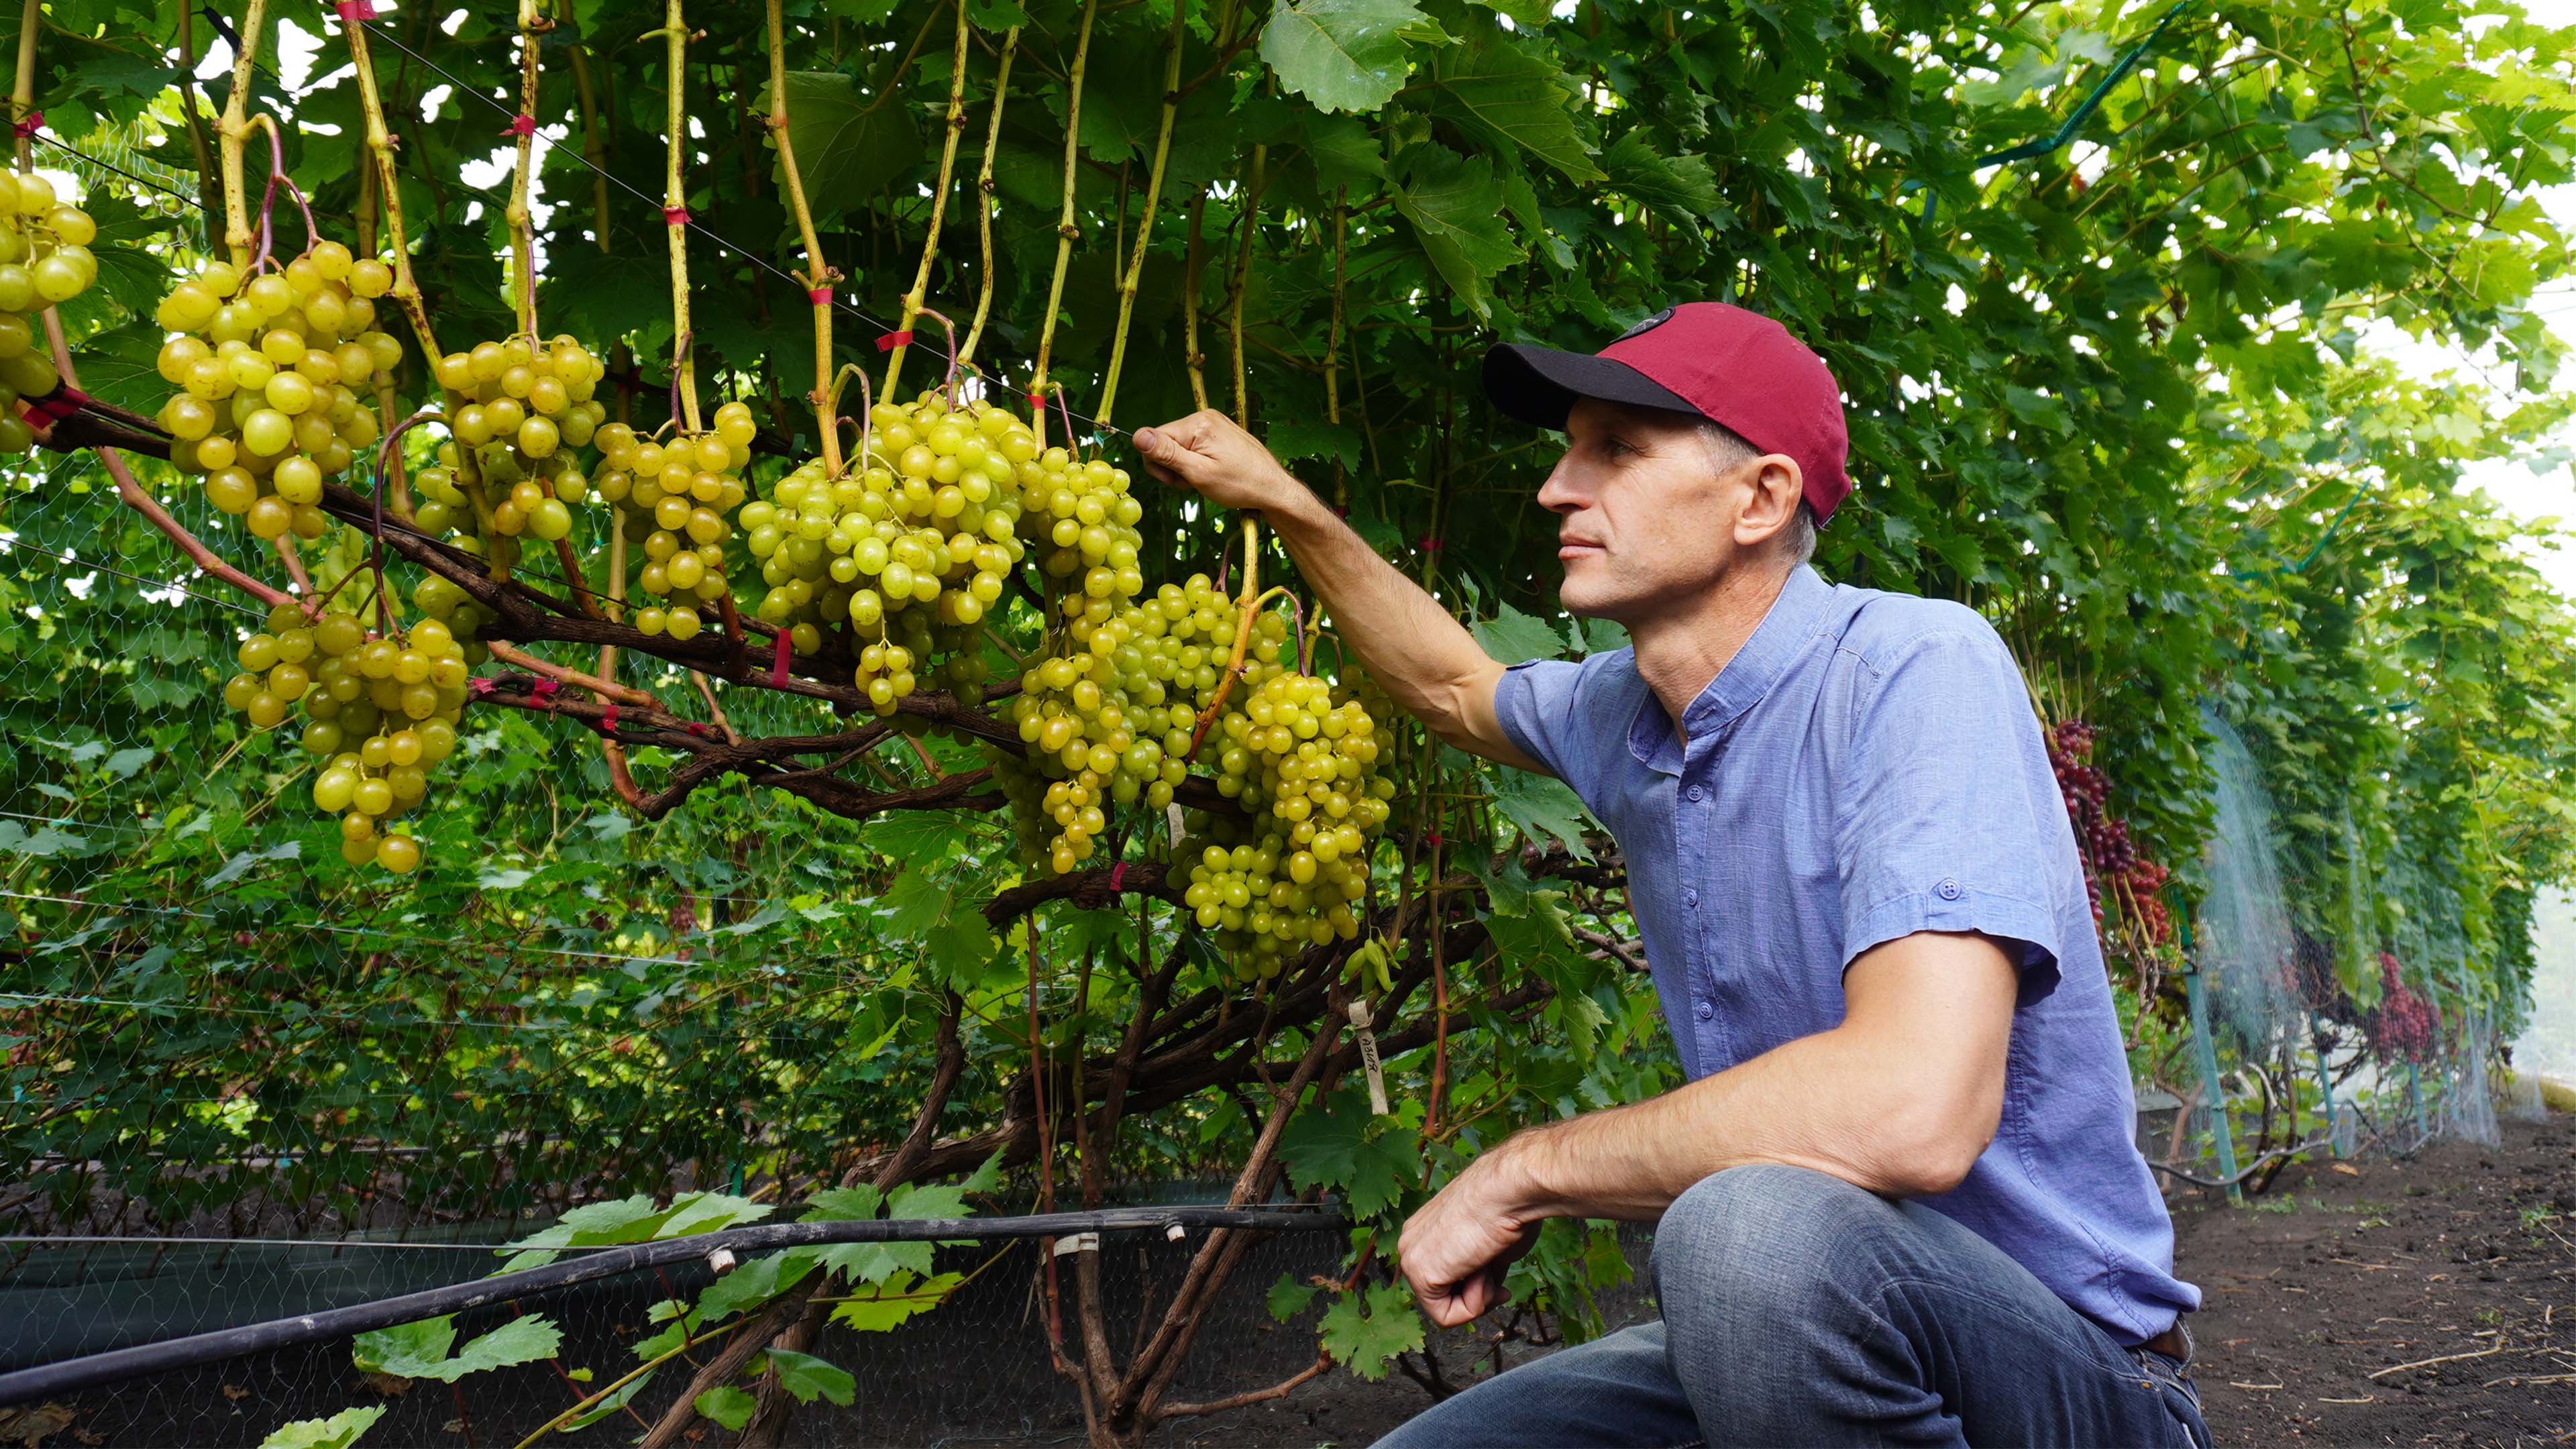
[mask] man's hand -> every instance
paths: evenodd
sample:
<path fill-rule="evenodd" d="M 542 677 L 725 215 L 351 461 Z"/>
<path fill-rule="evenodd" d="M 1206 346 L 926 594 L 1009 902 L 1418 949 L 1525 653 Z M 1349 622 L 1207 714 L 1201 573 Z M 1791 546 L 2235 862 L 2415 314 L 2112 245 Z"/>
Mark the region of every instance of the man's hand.
<path fill-rule="evenodd" d="M 1170 424 L 1139 430 L 1132 439 L 1149 472 L 1165 483 L 1189 488 L 1217 505 L 1238 510 L 1278 510 L 1313 500 L 1310 491 L 1279 464 L 1263 445 L 1221 411 L 1206 408 Z"/>
<path fill-rule="evenodd" d="M 1398 1248 L 1400 1263 L 1422 1309 L 1440 1326 L 1453 1327 L 1470 1322 L 1505 1301 L 1504 1277 L 1508 1267 L 1534 1246 L 1541 1223 L 1522 1219 L 1511 1186 L 1513 1149 L 1507 1141 L 1481 1156 L 1404 1224 Z"/>

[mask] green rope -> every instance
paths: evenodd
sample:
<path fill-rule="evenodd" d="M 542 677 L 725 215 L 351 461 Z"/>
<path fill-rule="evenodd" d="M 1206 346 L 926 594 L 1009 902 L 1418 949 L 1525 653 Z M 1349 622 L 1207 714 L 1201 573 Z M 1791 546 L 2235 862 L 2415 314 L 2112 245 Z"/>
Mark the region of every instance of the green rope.
<path fill-rule="evenodd" d="M 2131 74 L 2147 53 L 2194 0 L 2177 0 L 2145 37 L 2129 49 L 2052 134 L 1976 158 L 1964 170 L 1972 171 L 1992 165 L 2040 157 L 2055 152 L 2070 143 L 2098 109 L 2110 90 Z M 1937 194 L 1927 189 L 1922 224 L 1927 231 L 1936 216 Z M 1900 187 L 1900 193 L 1929 187 L 1926 181 L 1912 180 Z"/>

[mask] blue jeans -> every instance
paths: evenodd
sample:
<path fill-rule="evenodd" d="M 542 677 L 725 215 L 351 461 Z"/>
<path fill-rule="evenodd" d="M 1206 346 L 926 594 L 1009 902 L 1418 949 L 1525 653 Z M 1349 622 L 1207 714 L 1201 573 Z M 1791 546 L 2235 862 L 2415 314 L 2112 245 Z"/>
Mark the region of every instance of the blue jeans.
<path fill-rule="evenodd" d="M 2120 1345 L 1991 1244 L 1929 1207 L 1888 1201 L 1822 1172 L 1755 1164 L 1709 1176 L 1678 1199 L 1659 1223 L 1651 1269 L 1663 1319 L 1528 1362 L 1431 1408 L 1379 1441 L 1379 1449 L 1739 1445 L 2023 1445 L 2209 1447 L 2196 1396 L 2178 1360 Z"/>

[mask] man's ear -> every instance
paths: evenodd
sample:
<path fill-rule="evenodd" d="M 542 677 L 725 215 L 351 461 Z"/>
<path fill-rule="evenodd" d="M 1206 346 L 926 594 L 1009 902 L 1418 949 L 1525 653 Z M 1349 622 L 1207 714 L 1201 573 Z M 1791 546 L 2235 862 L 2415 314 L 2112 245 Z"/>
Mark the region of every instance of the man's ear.
<path fill-rule="evenodd" d="M 1787 527 L 1794 518 L 1802 495 L 1803 480 L 1799 463 L 1783 454 L 1765 454 L 1751 462 L 1747 493 L 1734 530 L 1736 544 L 1742 548 L 1759 547 Z"/>

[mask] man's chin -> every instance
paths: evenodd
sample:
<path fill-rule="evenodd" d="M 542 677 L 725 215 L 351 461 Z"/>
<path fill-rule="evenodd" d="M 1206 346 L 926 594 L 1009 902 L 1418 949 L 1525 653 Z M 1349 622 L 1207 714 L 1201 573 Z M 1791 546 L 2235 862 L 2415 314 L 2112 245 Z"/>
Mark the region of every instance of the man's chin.
<path fill-rule="evenodd" d="M 1624 624 L 1627 600 L 1614 589 L 1604 586 L 1602 581 L 1569 576 L 1561 584 L 1559 599 L 1561 607 L 1577 618 L 1598 619 Z"/>

